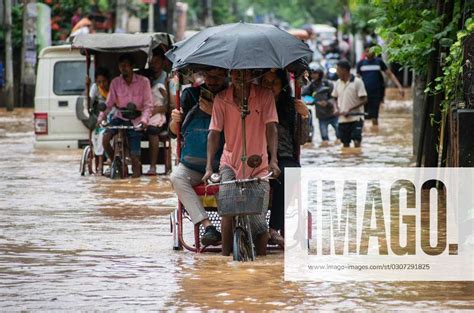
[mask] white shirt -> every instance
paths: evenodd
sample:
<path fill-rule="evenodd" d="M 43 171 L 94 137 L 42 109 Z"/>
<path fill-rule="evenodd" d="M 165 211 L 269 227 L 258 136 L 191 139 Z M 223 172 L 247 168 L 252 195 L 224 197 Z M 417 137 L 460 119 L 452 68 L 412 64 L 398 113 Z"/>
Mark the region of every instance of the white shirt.
<path fill-rule="evenodd" d="M 368 96 L 363 82 L 360 78 L 353 76 L 346 82 L 345 82 L 340 79 L 338 79 L 333 90 L 332 95 L 335 98 L 337 98 L 337 103 L 340 111 L 342 112 L 347 111 L 364 113 L 364 106 L 362 105 L 355 109 L 351 110 L 350 109 L 358 105 L 361 101 L 360 97 Z M 341 115 L 339 118 L 339 123 L 345 123 L 357 121 L 364 118 L 363 115 L 357 116 L 348 116 L 346 117 Z"/>

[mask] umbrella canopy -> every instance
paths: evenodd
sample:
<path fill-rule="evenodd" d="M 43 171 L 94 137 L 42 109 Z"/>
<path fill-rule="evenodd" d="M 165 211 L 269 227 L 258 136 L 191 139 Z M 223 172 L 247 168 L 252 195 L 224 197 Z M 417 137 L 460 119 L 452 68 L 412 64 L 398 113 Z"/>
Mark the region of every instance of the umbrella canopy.
<path fill-rule="evenodd" d="M 197 66 L 210 66 L 230 69 L 284 68 L 295 61 L 306 57 L 312 53 L 307 45 L 290 34 L 272 25 L 262 24 L 253 24 L 240 22 L 240 23 L 222 25 L 205 29 L 190 38 L 175 45 L 166 55 L 173 63 L 173 69 Z"/>

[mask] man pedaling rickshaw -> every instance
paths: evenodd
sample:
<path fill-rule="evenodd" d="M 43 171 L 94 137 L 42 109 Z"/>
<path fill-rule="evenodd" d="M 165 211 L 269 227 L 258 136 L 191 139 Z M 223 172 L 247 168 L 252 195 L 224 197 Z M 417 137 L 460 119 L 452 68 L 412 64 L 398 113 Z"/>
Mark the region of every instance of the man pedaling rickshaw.
<path fill-rule="evenodd" d="M 118 109 L 110 123 L 113 126 L 132 126 L 139 127 L 140 123 L 142 128 L 146 128 L 153 109 L 152 93 L 149 81 L 146 77 L 133 73 L 134 60 L 131 54 L 122 54 L 118 60 L 118 67 L 121 75 L 113 79 L 111 83 L 106 103 L 106 110 L 100 113 L 97 123 L 101 123 L 114 106 Z M 140 154 L 141 150 L 140 143 L 142 135 L 140 131 L 134 130 L 127 130 L 128 143 L 132 164 L 132 178 L 138 178 L 141 174 Z M 103 143 L 104 149 L 109 156 L 113 156 L 114 152 L 110 142 L 113 137 L 118 131 L 115 129 L 107 129 L 103 138 Z"/>
<path fill-rule="evenodd" d="M 271 171 L 274 177 L 278 177 L 280 173 L 277 154 L 278 138 L 277 128 L 278 120 L 274 97 L 271 90 L 256 85 L 251 82 L 253 78 L 251 70 L 231 70 L 232 85 L 218 94 L 214 100 L 211 122 L 209 128 L 209 133 L 207 149 L 208 153 L 206 172 L 203 178 L 204 183 L 211 177 L 213 170 L 212 162 L 219 146 L 220 136 L 223 131 L 225 139 L 224 149 L 220 163 L 220 174 L 224 182 L 248 177 L 245 171 L 246 164 L 242 162 L 243 148 L 242 143 L 244 139 L 242 132 L 243 128 L 241 120 L 243 98 L 248 99 L 248 110 L 246 118 L 246 129 L 245 136 L 252 139 L 246 143 L 246 154 L 251 155 L 256 155 L 262 158 L 261 164 L 252 170 L 252 177 L 264 177 Z M 266 214 L 268 207 L 270 186 L 267 182 L 261 181 L 265 194 L 262 208 L 258 208 L 262 213 L 258 215 L 249 215 L 249 221 L 254 239 L 257 255 L 266 255 L 267 243 L 270 237 L 266 220 Z M 221 224 L 222 236 L 222 255 L 228 255 L 232 252 L 233 222 L 232 216 L 223 216 Z M 270 161 L 267 155 L 267 146 L 270 153 Z M 227 192 L 223 188 L 218 192 Z"/>

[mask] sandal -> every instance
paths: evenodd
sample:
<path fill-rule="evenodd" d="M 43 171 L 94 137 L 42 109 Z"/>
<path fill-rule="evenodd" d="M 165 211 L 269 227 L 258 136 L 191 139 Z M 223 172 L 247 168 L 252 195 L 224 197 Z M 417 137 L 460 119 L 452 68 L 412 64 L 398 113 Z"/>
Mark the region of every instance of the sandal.
<path fill-rule="evenodd" d="M 147 171 L 145 175 L 150 176 L 156 176 L 157 174 L 156 170 L 151 170 L 151 169 Z"/>
<path fill-rule="evenodd" d="M 269 234 L 270 232 L 270 238 L 268 242 L 268 244 L 273 245 L 277 245 L 284 249 L 284 237 L 279 234 L 278 231 L 274 230 L 275 229 L 270 229 Z"/>

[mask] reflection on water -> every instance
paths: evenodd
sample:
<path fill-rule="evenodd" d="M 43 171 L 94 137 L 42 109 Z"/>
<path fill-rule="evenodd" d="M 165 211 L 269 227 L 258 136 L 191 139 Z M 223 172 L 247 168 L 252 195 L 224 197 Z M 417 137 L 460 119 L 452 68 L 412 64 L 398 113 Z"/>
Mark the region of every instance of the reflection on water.
<path fill-rule="evenodd" d="M 344 308 L 391 309 L 461 309 L 474 308 L 472 283 L 373 283 L 289 283 L 284 281 L 282 252 L 274 252 L 254 263 L 236 264 L 226 257 L 210 253 L 201 255 L 172 250 L 169 214 L 177 202 L 167 177 L 144 177 L 133 180 L 114 181 L 101 177 L 80 177 L 78 172 L 80 151 L 40 151 L 34 149 L 31 112 L 18 110 L 13 117 L 0 110 L 0 127 L 7 130 L 7 136 L 0 139 L 0 286 L 0 310 L 26 309 L 30 310 L 71 309 L 78 310 L 96 308 L 139 310 L 180 309 L 323 309 Z M 413 162 L 411 156 L 411 114 L 399 108 L 382 115 L 380 132 L 368 134 L 364 137 L 362 154 L 356 155 L 341 154 L 339 147 L 318 148 L 319 140 L 315 137 L 315 145 L 302 151 L 302 166 L 410 166 Z"/>

